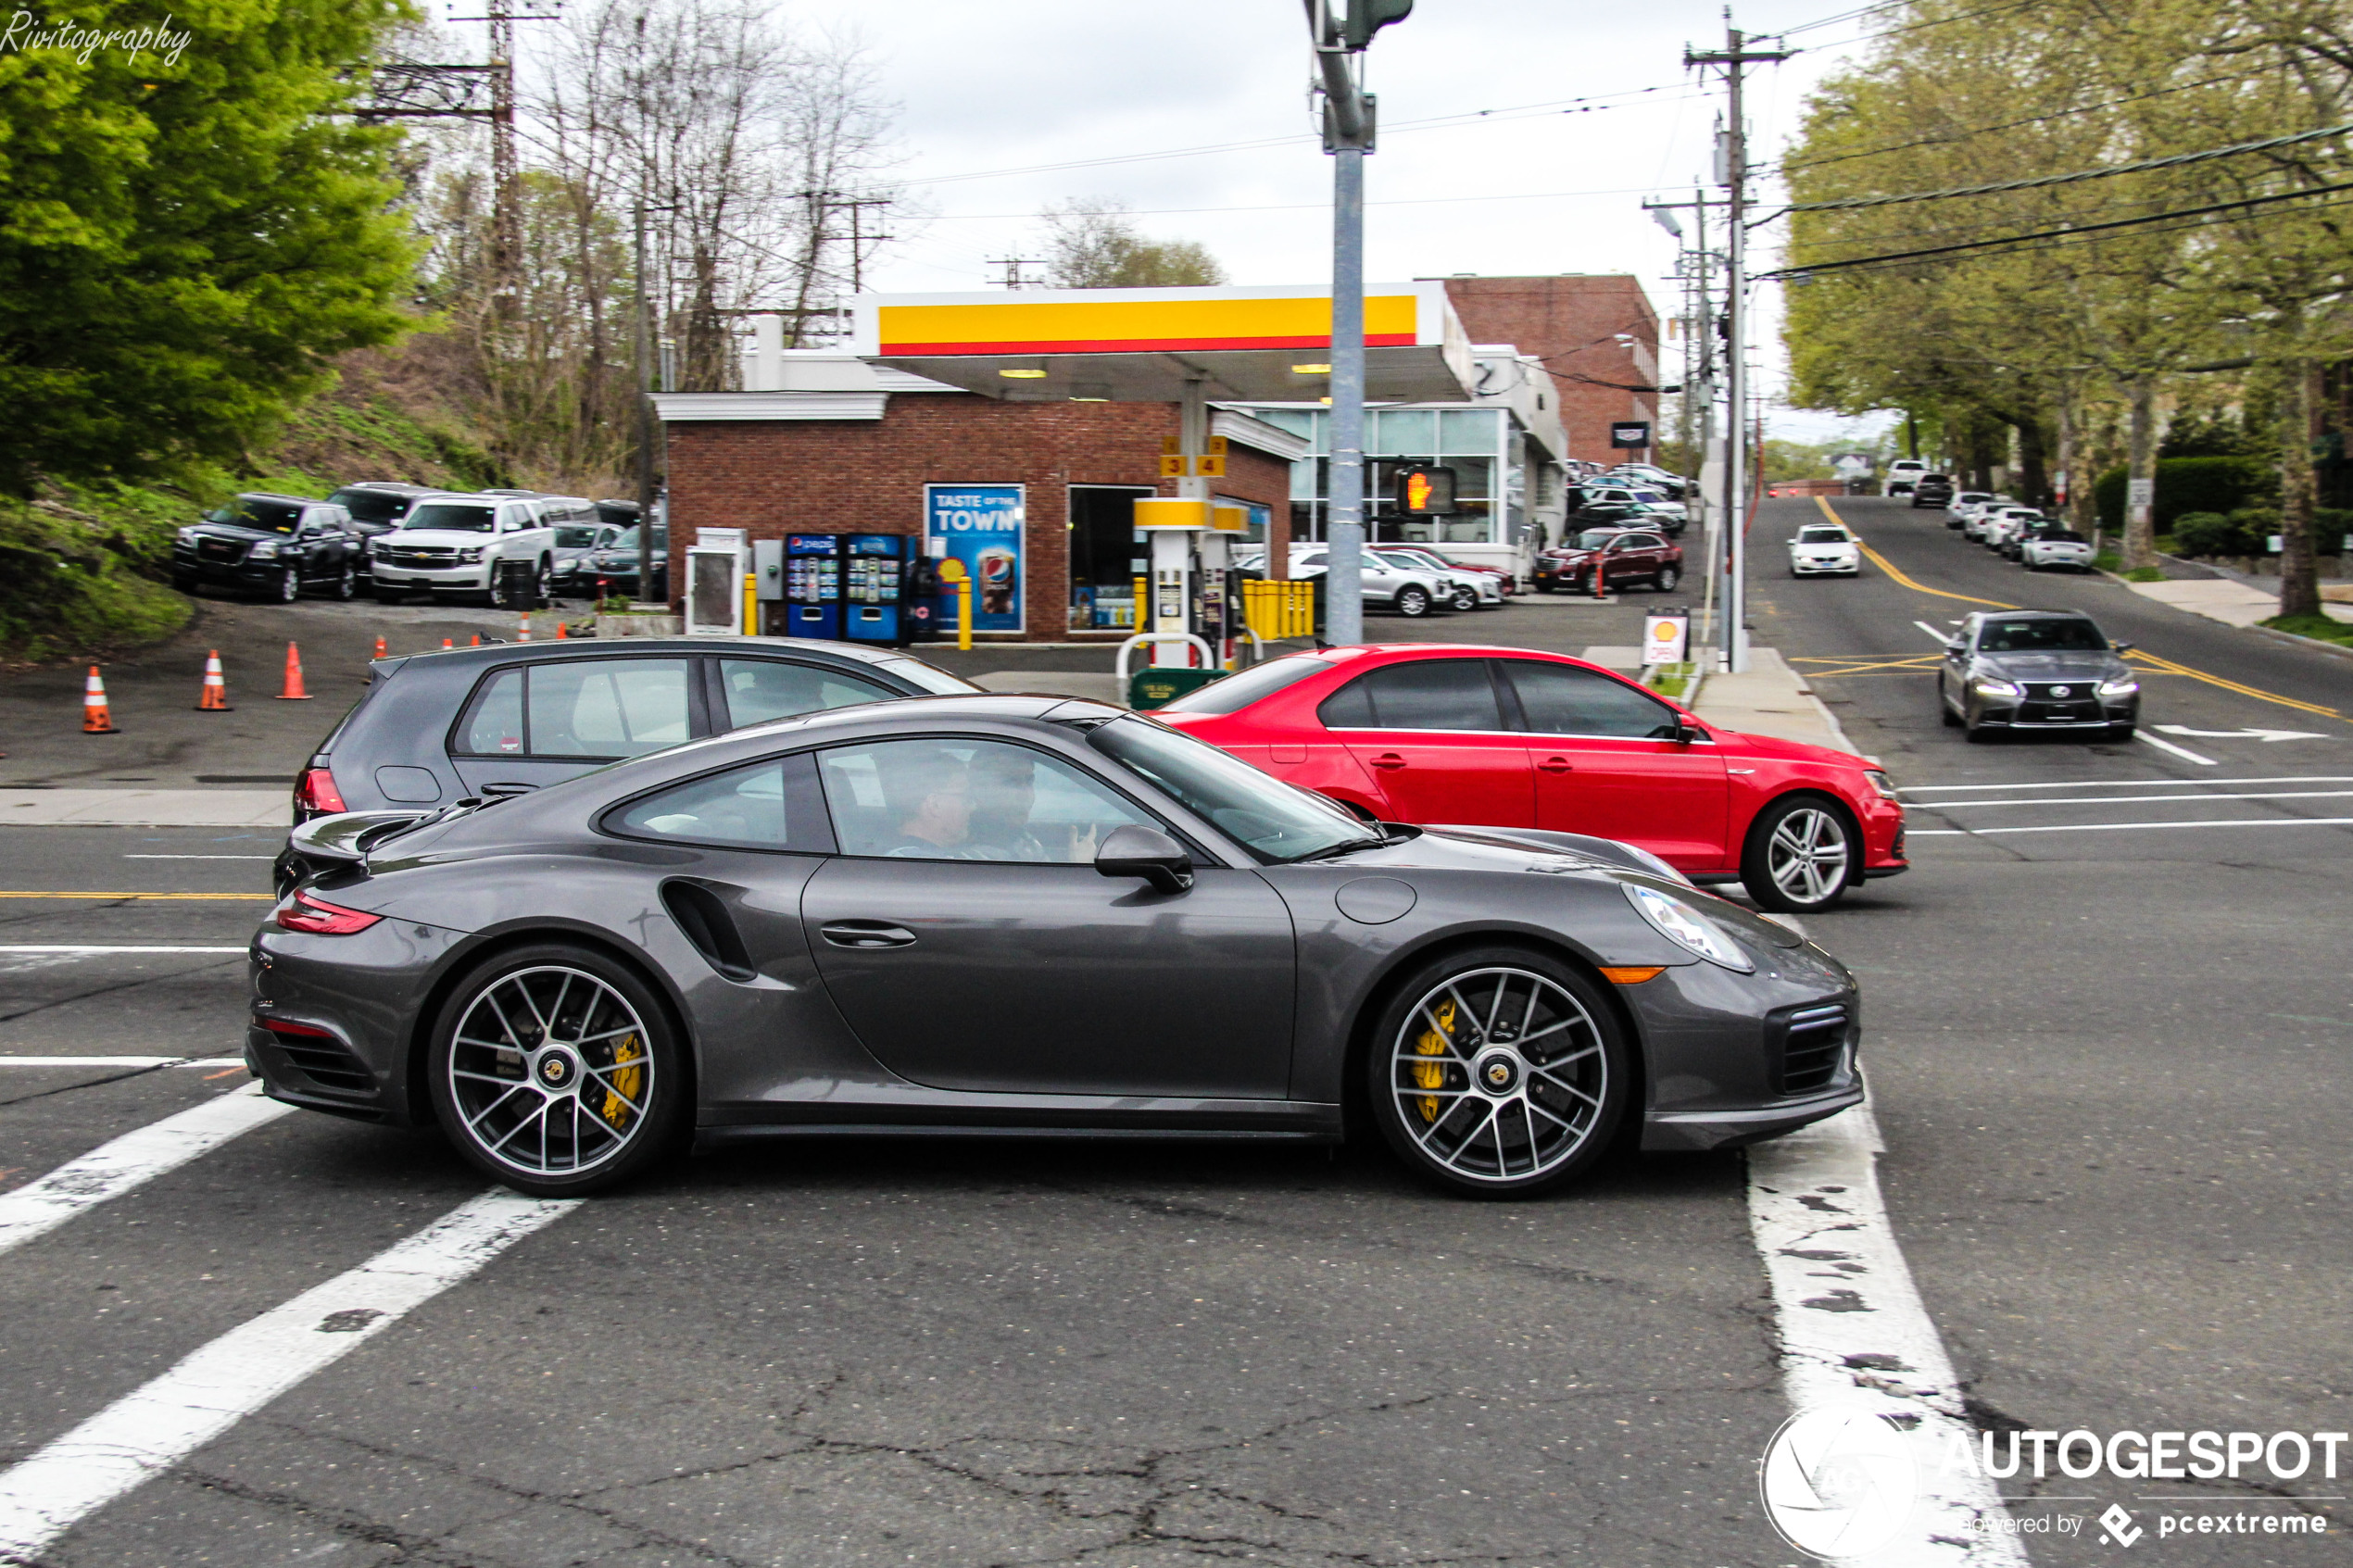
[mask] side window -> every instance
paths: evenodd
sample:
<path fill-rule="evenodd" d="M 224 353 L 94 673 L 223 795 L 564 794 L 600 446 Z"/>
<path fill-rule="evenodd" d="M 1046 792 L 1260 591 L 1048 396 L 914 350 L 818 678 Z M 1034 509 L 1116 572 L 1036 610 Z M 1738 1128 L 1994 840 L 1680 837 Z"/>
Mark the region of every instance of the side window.
<path fill-rule="evenodd" d="M 846 672 L 784 660 L 756 659 L 722 659 L 719 666 L 730 728 L 817 710 L 891 698 L 900 695 L 877 683 Z"/>
<path fill-rule="evenodd" d="M 1122 824 L 1160 825 L 1077 769 L 1026 746 L 987 740 L 918 739 L 832 748 L 817 754 L 824 792 L 842 853 L 852 856 L 1089 865 L 1101 838 Z"/>
<path fill-rule="evenodd" d="M 1598 672 L 1575 667 L 1511 659 L 1503 663 L 1518 696 L 1531 733 L 1637 738 L 1659 736 L 1680 721 L 1672 709 L 1631 685 Z"/>
<path fill-rule="evenodd" d="M 608 814 L 603 824 L 610 831 L 630 836 L 685 841 L 727 847 L 823 852 L 831 848 L 806 753 L 762 761 L 675 785 Z"/>
<path fill-rule="evenodd" d="M 1317 716 L 1327 728 L 1365 728 L 1439 731 L 1500 731 L 1505 728 L 1485 659 L 1466 659 L 1396 664 L 1368 671 L 1324 701 Z"/>
<path fill-rule="evenodd" d="M 688 740 L 688 659 L 582 659 L 501 671 L 484 690 L 466 719 L 460 735 L 461 751 L 471 755 L 517 755 L 573 759 L 612 759 L 644 754 Z"/>

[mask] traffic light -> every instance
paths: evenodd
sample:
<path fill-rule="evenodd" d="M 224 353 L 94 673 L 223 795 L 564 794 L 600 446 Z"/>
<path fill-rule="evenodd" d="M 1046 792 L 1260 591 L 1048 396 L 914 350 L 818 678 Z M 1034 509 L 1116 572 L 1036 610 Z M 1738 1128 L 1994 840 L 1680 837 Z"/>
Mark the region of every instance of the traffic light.
<path fill-rule="evenodd" d="M 1348 48 L 1353 51 L 1365 49 L 1377 30 L 1407 18 L 1412 8 L 1414 0 L 1350 0 L 1343 26 L 1343 38 Z"/>
<path fill-rule="evenodd" d="M 1452 468 L 1419 464 L 1401 467 L 1395 475 L 1397 511 L 1410 517 L 1453 514 L 1454 510 L 1455 471 Z"/>

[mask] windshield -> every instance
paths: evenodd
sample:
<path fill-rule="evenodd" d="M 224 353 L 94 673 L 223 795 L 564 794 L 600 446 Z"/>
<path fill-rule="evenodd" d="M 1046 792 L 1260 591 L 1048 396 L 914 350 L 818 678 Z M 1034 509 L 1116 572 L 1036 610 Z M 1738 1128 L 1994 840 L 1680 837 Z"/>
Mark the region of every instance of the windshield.
<path fill-rule="evenodd" d="M 566 525 L 555 529 L 555 546 L 561 548 L 588 548 L 594 545 L 598 529 L 593 526 Z"/>
<path fill-rule="evenodd" d="M 1980 652 L 2106 651 L 2109 645 L 2091 621 L 2056 618 L 2011 621 L 1989 621 L 1982 625 L 1978 645 Z"/>
<path fill-rule="evenodd" d="M 1380 834 L 1325 797 L 1282 783 L 1219 749 L 1146 719 L 1129 714 L 1098 727 L 1088 734 L 1088 744 L 1139 775 L 1270 863 L 1291 863 L 1353 845 L 1373 846 L 1386 841 Z"/>
<path fill-rule="evenodd" d="M 901 655 L 876 661 L 875 669 L 888 671 L 928 692 L 945 695 L 972 694 L 983 689 L 944 670 L 913 657 Z"/>
<path fill-rule="evenodd" d="M 1830 525 L 1814 525 L 1802 528 L 1797 538 L 1797 543 L 1814 545 L 1833 545 L 1847 543 L 1847 536 L 1843 529 Z"/>
<path fill-rule="evenodd" d="M 1586 549 L 1597 549 L 1619 535 L 1622 530 L 1605 529 L 1589 529 L 1580 533 L 1577 541 L 1577 547 Z"/>
<path fill-rule="evenodd" d="M 605 547 L 610 550 L 635 553 L 638 548 L 638 528 L 632 526 L 623 531 Z M 666 554 L 666 528 L 656 528 L 653 536 L 653 552 L 657 555 Z"/>
<path fill-rule="evenodd" d="M 1331 666 L 1315 654 L 1293 654 L 1218 680 L 1164 705 L 1161 710 L 1218 715 L 1233 713 Z"/>
<path fill-rule="evenodd" d="M 207 514 L 207 521 L 283 534 L 292 534 L 299 523 L 301 509 L 300 505 L 240 496 L 228 505 Z"/>
<path fill-rule="evenodd" d="M 405 529 L 410 531 L 434 530 L 459 532 L 491 533 L 495 529 L 496 508 L 490 506 L 472 504 L 428 503 L 414 509 L 404 521 Z"/>
<path fill-rule="evenodd" d="M 333 503 L 344 507 L 354 519 L 364 523 L 385 524 L 394 522 L 403 516 L 410 505 L 411 497 L 400 494 L 358 488 L 345 488 L 335 492 L 328 499 Z"/>

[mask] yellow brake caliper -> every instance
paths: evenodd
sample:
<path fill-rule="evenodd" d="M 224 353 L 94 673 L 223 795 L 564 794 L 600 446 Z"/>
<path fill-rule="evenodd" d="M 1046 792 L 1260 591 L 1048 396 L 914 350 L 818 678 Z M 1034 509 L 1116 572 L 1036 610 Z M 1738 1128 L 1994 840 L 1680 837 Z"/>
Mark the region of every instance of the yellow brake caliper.
<path fill-rule="evenodd" d="M 1451 1000 L 1441 1005 L 1435 1011 L 1436 1027 L 1422 1034 L 1414 1044 L 1416 1054 L 1425 1057 L 1441 1057 L 1447 1054 L 1455 1015 L 1455 1006 Z M 1427 1091 L 1443 1088 L 1446 1068 L 1441 1060 L 1412 1064 L 1410 1071 L 1417 1086 Z M 1441 1102 L 1433 1096 L 1426 1096 L 1416 1100 L 1416 1109 L 1426 1123 L 1436 1122 Z"/>
<path fill-rule="evenodd" d="M 616 1130 L 622 1128 L 631 1112 L 628 1100 L 641 1098 L 642 1067 L 623 1064 L 641 1061 L 646 1054 L 635 1033 L 623 1036 L 615 1047 L 613 1058 L 616 1070 L 611 1074 L 610 1087 L 605 1095 L 601 1114 Z"/>

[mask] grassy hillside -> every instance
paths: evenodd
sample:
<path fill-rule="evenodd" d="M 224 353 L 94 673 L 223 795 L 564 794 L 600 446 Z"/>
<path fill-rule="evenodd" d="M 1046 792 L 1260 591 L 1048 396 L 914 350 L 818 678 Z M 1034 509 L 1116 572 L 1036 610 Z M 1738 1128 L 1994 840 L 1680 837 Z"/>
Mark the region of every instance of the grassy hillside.
<path fill-rule="evenodd" d="M 167 584 L 174 532 L 241 489 L 321 496 L 354 479 L 395 479 L 466 490 L 510 482 L 496 459 L 464 433 L 464 420 L 444 389 L 459 384 L 450 340 L 421 333 L 394 350 L 360 350 L 341 358 L 339 385 L 298 410 L 271 449 L 255 454 L 244 471 L 207 470 L 192 473 L 177 485 L 50 486 L 29 501 L 0 498 L 0 663 L 19 664 L 94 658 L 170 636 L 189 620 L 189 602 Z"/>

